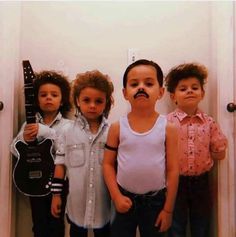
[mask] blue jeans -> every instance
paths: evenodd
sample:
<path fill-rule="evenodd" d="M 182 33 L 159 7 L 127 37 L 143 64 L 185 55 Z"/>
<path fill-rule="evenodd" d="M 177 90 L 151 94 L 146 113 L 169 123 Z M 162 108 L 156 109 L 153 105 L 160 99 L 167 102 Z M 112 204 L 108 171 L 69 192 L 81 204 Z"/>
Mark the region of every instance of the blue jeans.
<path fill-rule="evenodd" d="M 164 236 L 164 232 L 159 232 L 158 227 L 155 227 L 155 223 L 158 216 L 164 205 L 166 189 L 163 189 L 158 192 L 154 193 L 150 193 L 141 195 L 134 194 L 127 191 L 120 187 L 121 192 L 126 196 L 127 196 L 131 199 L 133 204 L 129 211 L 125 213 L 120 213 L 116 211 L 115 215 L 114 220 L 111 225 L 111 237 L 136 237 L 136 230 L 138 226 L 140 235 L 142 237 L 159 237 Z"/>
<path fill-rule="evenodd" d="M 211 193 L 208 181 L 208 173 L 205 173 L 199 176 L 180 176 L 179 182 L 179 186 L 175 204 L 172 226 L 168 232 L 168 237 L 186 237 L 186 228 L 189 220 L 190 227 L 191 237 L 209 237 L 209 229 L 211 213 L 212 209 L 211 200 Z"/>
<path fill-rule="evenodd" d="M 67 219 L 70 224 L 70 237 L 87 237 L 88 235 L 88 229 L 86 228 L 81 227 L 74 224 L 67 216 Z M 109 237 L 110 235 L 110 223 L 107 224 L 101 228 L 93 229 L 94 237 Z"/>

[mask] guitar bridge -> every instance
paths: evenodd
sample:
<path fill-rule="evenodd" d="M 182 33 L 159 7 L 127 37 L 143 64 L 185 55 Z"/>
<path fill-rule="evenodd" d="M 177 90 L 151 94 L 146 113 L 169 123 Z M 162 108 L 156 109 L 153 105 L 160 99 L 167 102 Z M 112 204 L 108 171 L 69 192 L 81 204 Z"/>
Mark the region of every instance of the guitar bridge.
<path fill-rule="evenodd" d="M 37 163 L 42 162 L 42 159 L 40 158 L 33 158 L 25 160 L 29 163 Z"/>
<path fill-rule="evenodd" d="M 34 171 L 30 171 L 29 174 L 29 179 L 37 179 L 42 178 L 42 171 L 38 170 Z"/>

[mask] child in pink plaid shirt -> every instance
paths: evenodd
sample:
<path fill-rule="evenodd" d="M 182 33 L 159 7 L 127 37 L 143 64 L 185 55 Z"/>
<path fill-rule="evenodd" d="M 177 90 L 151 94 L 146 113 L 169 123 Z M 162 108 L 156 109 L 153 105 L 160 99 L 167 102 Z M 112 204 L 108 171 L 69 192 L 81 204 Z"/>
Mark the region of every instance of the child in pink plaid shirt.
<path fill-rule="evenodd" d="M 220 160 L 225 158 L 225 152 L 227 145 L 227 140 L 220 128 L 213 118 L 201 111 L 198 107 L 199 103 L 204 97 L 205 92 L 204 87 L 208 73 L 204 65 L 192 63 L 180 65 L 170 70 L 166 78 L 167 91 L 170 92 L 170 96 L 177 106 L 176 110 L 168 115 L 168 120 L 176 124 L 179 129 L 179 149 L 180 153 L 179 160 L 180 174 L 178 191 L 175 206 L 172 226 L 169 232 L 169 237 L 186 237 L 186 228 L 189 218 L 191 237 L 209 237 L 209 225 L 212 205 L 210 187 L 208 181 L 208 175 L 213 166 L 215 160 Z"/>

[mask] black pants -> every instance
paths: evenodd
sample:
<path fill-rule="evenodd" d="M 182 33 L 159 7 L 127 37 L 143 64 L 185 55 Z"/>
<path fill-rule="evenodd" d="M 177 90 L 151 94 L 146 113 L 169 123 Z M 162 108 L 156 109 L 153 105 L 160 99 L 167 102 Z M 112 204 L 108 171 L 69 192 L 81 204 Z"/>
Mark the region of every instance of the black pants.
<path fill-rule="evenodd" d="M 211 198 L 212 200 L 210 187 L 208 181 L 208 173 L 197 176 L 180 176 L 179 181 L 179 186 L 177 195 L 176 199 L 174 212 L 172 225 L 169 231 L 169 237 L 187 237 L 187 224 L 189 220 L 190 227 L 191 237 L 209 237 L 209 230 L 212 207 Z"/>
<path fill-rule="evenodd" d="M 86 228 L 80 227 L 76 225 L 67 217 L 68 221 L 70 224 L 70 237 L 87 237 L 88 235 L 88 229 Z M 93 228 L 94 237 L 109 237 L 110 235 L 110 223 L 109 223 L 104 226 L 100 228 L 94 229 Z"/>
<path fill-rule="evenodd" d="M 120 187 L 122 194 L 129 197 L 132 201 L 132 206 L 128 212 L 124 213 L 120 213 L 116 211 L 114 220 L 111 225 L 111 237 L 136 237 L 136 230 L 138 226 L 140 235 L 142 237 L 164 237 L 166 233 L 164 232 L 159 232 L 159 228 L 154 226 L 157 218 L 163 207 L 165 202 L 165 197 L 166 189 L 163 189 L 157 192 L 150 192 L 146 194 L 134 194 L 127 191 Z"/>
<path fill-rule="evenodd" d="M 65 231 L 64 217 L 66 201 L 66 197 L 68 192 L 68 184 L 66 184 L 62 196 L 62 210 L 60 218 L 56 218 L 52 216 L 51 211 L 51 207 L 52 195 L 50 194 L 46 196 L 42 197 L 30 197 L 30 201 L 32 217 L 33 226 L 32 228 L 34 235 L 34 237 L 64 237 Z"/>

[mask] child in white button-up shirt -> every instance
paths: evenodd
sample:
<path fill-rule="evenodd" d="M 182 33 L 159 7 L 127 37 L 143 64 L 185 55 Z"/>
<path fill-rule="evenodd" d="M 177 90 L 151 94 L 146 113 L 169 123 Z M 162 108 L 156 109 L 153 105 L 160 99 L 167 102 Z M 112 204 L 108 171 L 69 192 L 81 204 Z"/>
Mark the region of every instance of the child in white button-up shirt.
<path fill-rule="evenodd" d="M 48 183 L 50 185 L 50 178 L 46 175 L 53 173 L 54 166 L 50 168 L 48 159 L 54 158 L 54 149 L 52 152 L 53 158 L 50 154 L 46 156 L 46 152 L 50 153 L 50 149 L 45 152 L 40 146 L 40 144 L 47 139 L 55 140 L 62 129 L 70 120 L 66 118 L 71 107 L 70 100 L 70 85 L 67 77 L 58 72 L 45 70 L 36 74 L 36 78 L 33 83 L 34 85 L 34 97 L 36 105 L 35 107 L 36 115 L 36 122 L 32 123 L 23 124 L 20 131 L 14 139 L 11 145 L 11 151 L 18 159 L 17 164 L 14 169 L 14 174 L 17 168 L 22 176 L 25 173 L 24 170 L 37 171 L 39 170 L 43 175 L 33 179 L 36 181 L 30 180 L 24 184 L 28 187 L 33 187 L 37 194 L 31 193 L 32 189 L 29 189 L 29 193 L 24 193 L 21 189 L 21 192 L 29 197 L 33 224 L 32 229 L 35 237 L 50 237 L 55 236 L 60 237 L 64 237 L 65 230 L 64 219 L 64 214 L 67 190 L 66 181 L 62 193 L 62 205 L 60 214 L 57 219 L 51 215 L 51 209 L 50 207 L 52 196 L 49 188 L 47 194 L 41 193 L 42 185 L 49 178 Z M 25 164 L 26 156 L 20 157 L 18 153 L 24 151 L 16 151 L 16 143 L 20 142 L 28 148 L 30 155 L 30 148 L 32 150 L 32 146 L 28 146 L 32 141 L 38 145 L 34 144 L 35 150 L 42 156 L 35 166 L 33 162 L 25 167 L 19 164 Z"/>
<path fill-rule="evenodd" d="M 108 76 L 107 76 L 96 70 L 87 72 L 82 74 L 78 74 L 73 84 L 73 90 L 72 95 L 74 103 L 78 113 L 77 119 L 66 126 L 63 130 L 57 144 L 56 161 L 55 159 L 56 167 L 54 177 L 53 188 L 55 186 L 51 209 L 54 216 L 58 216 L 60 212 L 61 202 L 60 188 L 58 189 L 62 183 L 61 181 L 67 172 L 69 180 L 69 194 L 68 194 L 66 211 L 70 227 L 70 237 L 79 237 L 88 235 L 88 229 L 92 229 L 95 237 L 105 237 L 109 236 L 110 228 L 110 216 L 111 200 L 102 175 L 102 166 L 104 147 L 106 141 L 108 126 L 106 119 L 108 116 L 113 100 L 112 96 L 113 90 L 113 85 Z"/>

